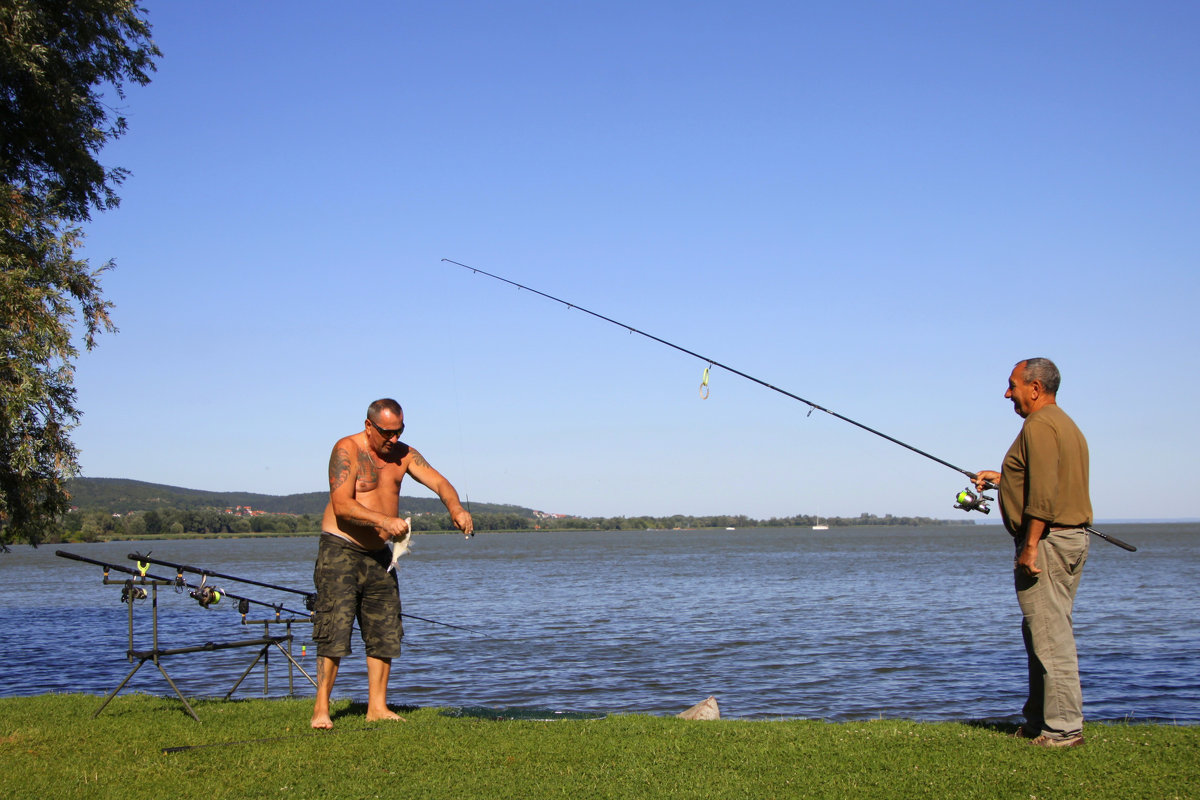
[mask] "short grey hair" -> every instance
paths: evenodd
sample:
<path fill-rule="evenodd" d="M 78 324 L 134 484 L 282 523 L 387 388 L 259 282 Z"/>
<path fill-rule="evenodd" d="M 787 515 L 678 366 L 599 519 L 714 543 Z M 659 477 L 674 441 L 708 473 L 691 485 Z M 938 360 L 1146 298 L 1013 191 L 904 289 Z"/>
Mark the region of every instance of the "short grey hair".
<path fill-rule="evenodd" d="M 1023 360 L 1025 367 L 1022 374 L 1022 379 L 1027 383 L 1038 381 L 1049 395 L 1056 395 L 1061 382 L 1061 375 L 1055 364 L 1049 359 L 1041 357 L 1036 357 Z"/>
<path fill-rule="evenodd" d="M 403 412 L 399 403 L 393 399 L 389 398 L 382 398 L 371 403 L 368 408 L 367 413 L 367 418 L 373 422 L 377 421 L 381 411 L 387 410 L 397 415 L 401 415 Z"/>

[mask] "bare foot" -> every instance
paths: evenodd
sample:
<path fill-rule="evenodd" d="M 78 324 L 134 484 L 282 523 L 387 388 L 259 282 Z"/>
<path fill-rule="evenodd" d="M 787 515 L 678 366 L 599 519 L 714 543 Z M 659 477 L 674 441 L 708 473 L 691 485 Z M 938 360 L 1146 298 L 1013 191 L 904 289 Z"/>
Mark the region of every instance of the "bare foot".
<path fill-rule="evenodd" d="M 378 712 L 368 711 L 366 717 L 366 721 L 370 722 L 383 720 L 402 721 L 408 721 L 403 717 L 389 709 L 385 708 L 382 712 Z"/>
<path fill-rule="evenodd" d="M 328 714 L 314 714 L 311 721 L 311 727 L 314 729 L 323 729 L 328 730 L 333 728 L 333 724 Z"/>

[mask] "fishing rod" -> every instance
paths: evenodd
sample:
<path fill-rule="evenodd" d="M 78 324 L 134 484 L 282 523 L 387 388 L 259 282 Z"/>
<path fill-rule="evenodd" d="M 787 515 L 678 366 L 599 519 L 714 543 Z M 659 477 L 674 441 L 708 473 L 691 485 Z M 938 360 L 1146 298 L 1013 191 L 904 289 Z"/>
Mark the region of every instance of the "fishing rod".
<path fill-rule="evenodd" d="M 708 367 L 704 370 L 701 388 L 702 396 L 707 397 L 709 368 L 718 367 L 759 385 L 809 406 L 809 416 L 814 411 L 820 411 L 875 435 L 958 472 L 974 482 L 978 477 L 977 473 L 970 471 L 878 430 L 728 365 L 632 326 L 568 301 L 484 270 L 443 257 L 442 261 L 538 295 L 572 309 L 577 309 L 589 315 L 637 334 L 707 363 Z M 959 493 L 955 507 L 966 511 L 977 510 L 986 514 L 991 511 L 987 504 L 994 500 L 981 492 L 977 495 L 968 488 Z M 1133 546 L 1088 527 L 1088 531 L 1116 545 L 1132 552 L 1137 550 Z M 984 482 L 984 490 L 998 488 L 989 482 Z"/>
<path fill-rule="evenodd" d="M 315 606 L 316 594 L 293 588 L 239 577 L 188 565 L 174 563 L 150 557 L 149 553 L 144 555 L 136 553 L 126 555 L 129 559 L 137 562 L 165 566 L 175 569 L 179 572 L 190 572 L 208 577 L 241 582 L 279 591 L 303 595 L 305 599 L 304 603 L 309 616 Z M 490 637 L 487 633 L 471 628 L 451 624 L 403 612 L 402 616 L 434 624 Z"/>
<path fill-rule="evenodd" d="M 184 581 L 181 574 L 172 579 L 151 574 L 141 565 L 136 569 L 92 559 L 62 550 L 57 550 L 55 555 L 100 566 L 107 570 L 115 570 L 141 578 L 173 585 L 178 589 L 189 589 L 189 595 L 205 608 L 218 604 L 222 598 L 228 598 L 239 601 L 239 612 L 243 614 L 247 613 L 249 604 L 260 605 L 274 610 L 278 614 L 281 610 L 309 620 L 313 614 L 309 611 L 300 611 L 277 604 L 258 600 L 227 592 L 209 584 L 205 581 L 198 585 Z"/>
<path fill-rule="evenodd" d="M 170 562 L 150 557 L 150 554 L 131 553 L 126 556 L 130 559 L 139 563 L 154 564 L 213 578 L 236 581 L 269 589 L 302 595 L 305 597 L 305 606 L 310 612 L 315 604 L 316 592 L 308 592 L 292 588 L 226 574 L 198 567 Z"/>
<path fill-rule="evenodd" d="M 488 638 L 492 638 L 488 633 L 472 628 L 442 622 L 405 612 L 402 612 L 402 616 L 423 621 L 434 624 L 465 631 L 484 636 Z"/>

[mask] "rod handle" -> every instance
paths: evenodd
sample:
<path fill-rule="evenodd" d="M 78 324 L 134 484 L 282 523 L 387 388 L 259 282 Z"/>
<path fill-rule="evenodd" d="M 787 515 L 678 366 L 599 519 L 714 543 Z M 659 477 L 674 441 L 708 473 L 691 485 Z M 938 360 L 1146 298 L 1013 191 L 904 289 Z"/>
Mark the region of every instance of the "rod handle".
<path fill-rule="evenodd" d="M 1130 544 L 1110 535 L 1101 532 L 1089 527 L 1084 527 L 1088 532 L 1130 552 L 1136 552 L 1138 548 Z"/>

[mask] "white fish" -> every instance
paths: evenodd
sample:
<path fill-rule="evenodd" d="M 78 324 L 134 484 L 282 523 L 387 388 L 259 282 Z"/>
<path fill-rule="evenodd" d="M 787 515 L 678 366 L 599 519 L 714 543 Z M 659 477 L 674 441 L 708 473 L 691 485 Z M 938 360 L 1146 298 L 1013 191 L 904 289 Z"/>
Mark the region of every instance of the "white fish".
<path fill-rule="evenodd" d="M 398 559 L 410 552 L 412 535 L 411 528 L 411 517 L 406 517 L 405 521 L 409 528 L 404 535 L 397 540 L 393 540 L 387 543 L 392 552 L 391 562 L 387 570 L 389 572 L 396 570 Z"/>

